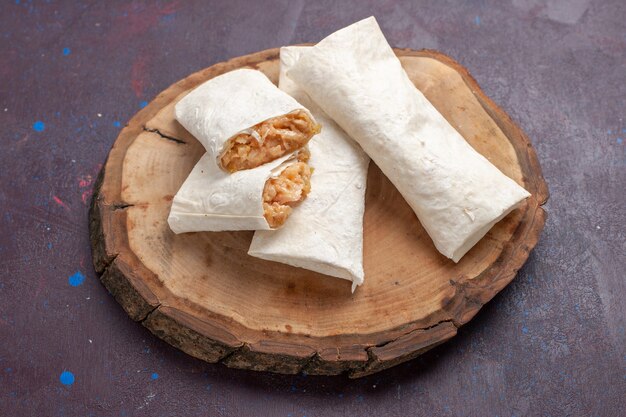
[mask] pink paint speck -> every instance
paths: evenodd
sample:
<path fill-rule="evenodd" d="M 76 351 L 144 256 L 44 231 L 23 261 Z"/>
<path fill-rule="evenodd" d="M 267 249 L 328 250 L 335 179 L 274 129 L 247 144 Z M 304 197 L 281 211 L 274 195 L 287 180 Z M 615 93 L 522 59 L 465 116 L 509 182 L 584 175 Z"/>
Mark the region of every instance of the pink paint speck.
<path fill-rule="evenodd" d="M 53 200 L 54 200 L 56 204 L 64 208 L 69 211 L 70 211 L 70 209 L 68 205 L 62 201 L 59 197 L 55 196 L 53 196 Z"/>
<path fill-rule="evenodd" d="M 81 195 L 81 200 L 83 203 L 83 204 L 87 205 L 93 193 L 93 191 L 91 190 L 85 190 L 87 191 L 83 191 Z"/>
<path fill-rule="evenodd" d="M 140 36 L 151 28 L 159 23 L 162 17 L 172 15 L 177 12 L 180 6 L 180 1 L 173 1 L 164 5 L 147 5 L 140 2 L 135 2 L 127 3 L 120 9 L 118 9 L 118 17 L 114 20 L 113 25 L 107 40 L 111 44 L 117 45 L 125 42 L 131 38 Z"/>
<path fill-rule="evenodd" d="M 86 175 L 84 176 L 76 178 L 78 179 L 79 187 L 82 188 L 90 186 L 93 182 L 93 179 L 91 175 Z"/>
<path fill-rule="evenodd" d="M 149 59 L 148 55 L 142 53 L 137 57 L 133 63 L 131 71 L 131 86 L 137 98 L 143 97 L 144 88 L 146 84 L 146 69 Z"/>
<path fill-rule="evenodd" d="M 86 174 L 88 175 L 83 175 L 77 178 L 78 183 L 81 194 L 81 200 L 84 205 L 88 205 L 92 195 L 93 191 L 92 186 L 94 182 L 94 175 Z M 100 170 L 103 164 L 99 164 L 95 167 L 94 172 L 96 172 Z"/>

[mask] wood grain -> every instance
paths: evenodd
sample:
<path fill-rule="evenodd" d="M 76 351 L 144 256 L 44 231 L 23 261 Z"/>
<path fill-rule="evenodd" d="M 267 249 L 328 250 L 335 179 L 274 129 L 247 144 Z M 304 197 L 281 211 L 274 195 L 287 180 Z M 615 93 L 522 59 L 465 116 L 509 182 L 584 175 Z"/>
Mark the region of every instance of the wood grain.
<path fill-rule="evenodd" d="M 451 59 L 435 51 L 395 50 L 412 80 L 468 142 L 514 180 L 521 184 L 534 195 L 520 208 L 501 221 L 457 265 L 440 255 L 399 193 L 372 162 L 368 178 L 365 221 L 365 284 L 351 295 L 348 282 L 246 255 L 252 232 L 197 233 L 174 235 L 168 228 L 166 220 L 172 198 L 203 152 L 201 145 L 173 119 L 173 107 L 177 99 L 198 84 L 224 72 L 245 66 L 260 69 L 276 82 L 278 69 L 277 48 L 241 57 L 204 69 L 172 85 L 141 111 L 124 128 L 113 147 L 99 179 L 90 211 L 90 230 L 94 264 L 104 284 L 133 320 L 140 321 L 157 336 L 195 357 L 232 367 L 285 373 L 336 374 L 348 372 L 353 378 L 374 373 L 412 358 L 456 335 L 456 329 L 471 319 L 483 305 L 512 280 L 539 238 L 545 219 L 543 205 L 549 196 L 534 150 L 523 132 L 482 91 L 466 70 Z"/>

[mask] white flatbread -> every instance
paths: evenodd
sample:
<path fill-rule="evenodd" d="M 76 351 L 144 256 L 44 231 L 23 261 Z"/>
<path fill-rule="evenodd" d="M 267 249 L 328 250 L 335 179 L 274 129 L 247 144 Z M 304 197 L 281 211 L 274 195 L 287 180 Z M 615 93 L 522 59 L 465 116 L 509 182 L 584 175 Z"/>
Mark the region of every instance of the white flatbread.
<path fill-rule="evenodd" d="M 224 150 L 224 146 L 229 139 L 239 133 L 249 132 L 251 127 L 266 120 L 286 114 L 296 110 L 302 110 L 310 114 L 310 112 L 289 95 L 279 89 L 260 71 L 249 69 L 238 69 L 213 78 L 198 86 L 176 104 L 175 109 L 176 118 L 182 126 L 200 141 L 213 161 L 219 166 L 219 158 Z"/>
<path fill-rule="evenodd" d="M 316 119 L 323 127 L 321 133 L 313 137 L 309 143 L 311 158 L 309 164 L 315 169 L 311 179 L 311 190 L 306 200 L 294 209 L 289 219 L 281 229 L 269 231 L 256 231 L 248 253 L 253 256 L 315 271 L 324 274 L 353 281 L 353 290 L 363 282 L 363 225 L 364 203 L 369 158 L 362 150 L 340 127 L 312 102 L 305 92 L 286 76 L 286 71 L 298 60 L 300 55 L 308 47 L 282 47 L 280 53 L 281 64 L 279 84 L 280 88 L 291 95 L 308 108 Z"/>
<path fill-rule="evenodd" d="M 494 224 L 505 216 L 530 194 L 514 181 L 506 176 L 469 145 L 412 83 L 382 33 L 375 19 L 370 17 L 338 31 L 304 52 L 299 61 L 286 73 L 331 117 L 362 147 L 397 188 L 412 208 L 439 251 L 456 262 L 487 233 Z"/>
<path fill-rule="evenodd" d="M 205 153 L 196 165 L 173 199 L 172 205 L 168 220 L 171 230 L 177 233 L 204 231 L 251 230 L 271 230 L 264 216 L 262 195 L 265 183 L 270 177 L 279 175 L 282 170 L 291 163 L 295 162 L 295 154 L 285 156 L 267 164 L 251 169 L 228 173 L 218 168 L 211 154 Z"/>

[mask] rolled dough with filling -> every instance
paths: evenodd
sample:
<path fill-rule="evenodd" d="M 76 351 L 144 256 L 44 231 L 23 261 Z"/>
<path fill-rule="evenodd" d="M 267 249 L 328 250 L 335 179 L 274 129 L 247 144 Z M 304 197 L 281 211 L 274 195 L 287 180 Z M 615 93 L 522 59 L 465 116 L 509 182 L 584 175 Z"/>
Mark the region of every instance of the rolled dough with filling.
<path fill-rule="evenodd" d="M 323 126 L 322 132 L 311 139 L 308 146 L 311 154 L 311 163 L 315 171 L 311 179 L 311 192 L 292 214 L 288 222 L 279 230 L 255 232 L 248 254 L 253 256 L 315 271 L 324 274 L 352 281 L 353 289 L 364 281 L 363 260 L 363 225 L 364 203 L 369 158 L 363 151 L 339 126 L 314 104 L 304 91 L 286 76 L 286 71 L 298 60 L 300 55 L 308 47 L 282 47 L 280 53 L 280 70 L 279 87 L 305 105 Z"/>
<path fill-rule="evenodd" d="M 168 220 L 171 230 L 177 233 L 204 231 L 250 230 L 267 230 L 281 226 L 291 214 L 291 207 L 305 199 L 310 189 L 310 181 L 311 171 L 307 163 L 309 156 L 307 148 L 296 153 L 284 156 L 272 162 L 252 169 L 229 173 L 225 172 L 217 167 L 212 156 L 208 152 L 200 159 L 173 199 L 172 205 Z"/>
<path fill-rule="evenodd" d="M 516 207 L 530 194 L 514 181 L 506 176 L 469 145 L 412 83 L 382 33 L 373 16 L 337 31 L 304 52 L 299 60 L 286 74 L 307 91 L 312 99 L 350 135 L 370 156 L 402 194 L 441 253 L 456 262 L 487 233 L 492 226 Z"/>
<path fill-rule="evenodd" d="M 229 172 L 250 169 L 272 161 L 302 148 L 321 128 L 308 111 L 294 99 L 280 90 L 260 71 L 249 69 L 239 69 L 224 74 L 207 81 L 196 88 L 177 103 L 175 107 L 176 119 L 203 144 L 209 155 L 219 167 Z"/>

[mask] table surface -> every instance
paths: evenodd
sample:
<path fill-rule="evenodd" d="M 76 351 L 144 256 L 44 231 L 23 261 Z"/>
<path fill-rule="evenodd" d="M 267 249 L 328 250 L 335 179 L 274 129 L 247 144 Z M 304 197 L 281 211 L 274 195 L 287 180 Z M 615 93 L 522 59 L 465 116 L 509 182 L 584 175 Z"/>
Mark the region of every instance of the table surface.
<path fill-rule="evenodd" d="M 508 416 L 539 415 L 618 416 L 626 409 L 625 291 L 626 247 L 626 2 L 620 0 L 519 0 L 342 2 L 268 1 L 75 2 L 10 0 L 0 5 L 0 121 L 3 126 L 0 181 L 0 415 L 83 416 L 262 416 L 429 415 Z M 393 46 L 438 49 L 465 65 L 485 90 L 526 131 L 538 153 L 551 194 L 547 207 L 548 219 L 541 240 L 518 276 L 449 342 L 411 362 L 357 381 L 342 377 L 287 376 L 241 371 L 204 363 L 170 347 L 129 318 L 99 282 L 92 268 L 86 216 L 94 179 L 121 127 L 163 88 L 193 72 L 229 58 L 277 46 L 316 41 L 335 30 L 373 13 Z"/>

